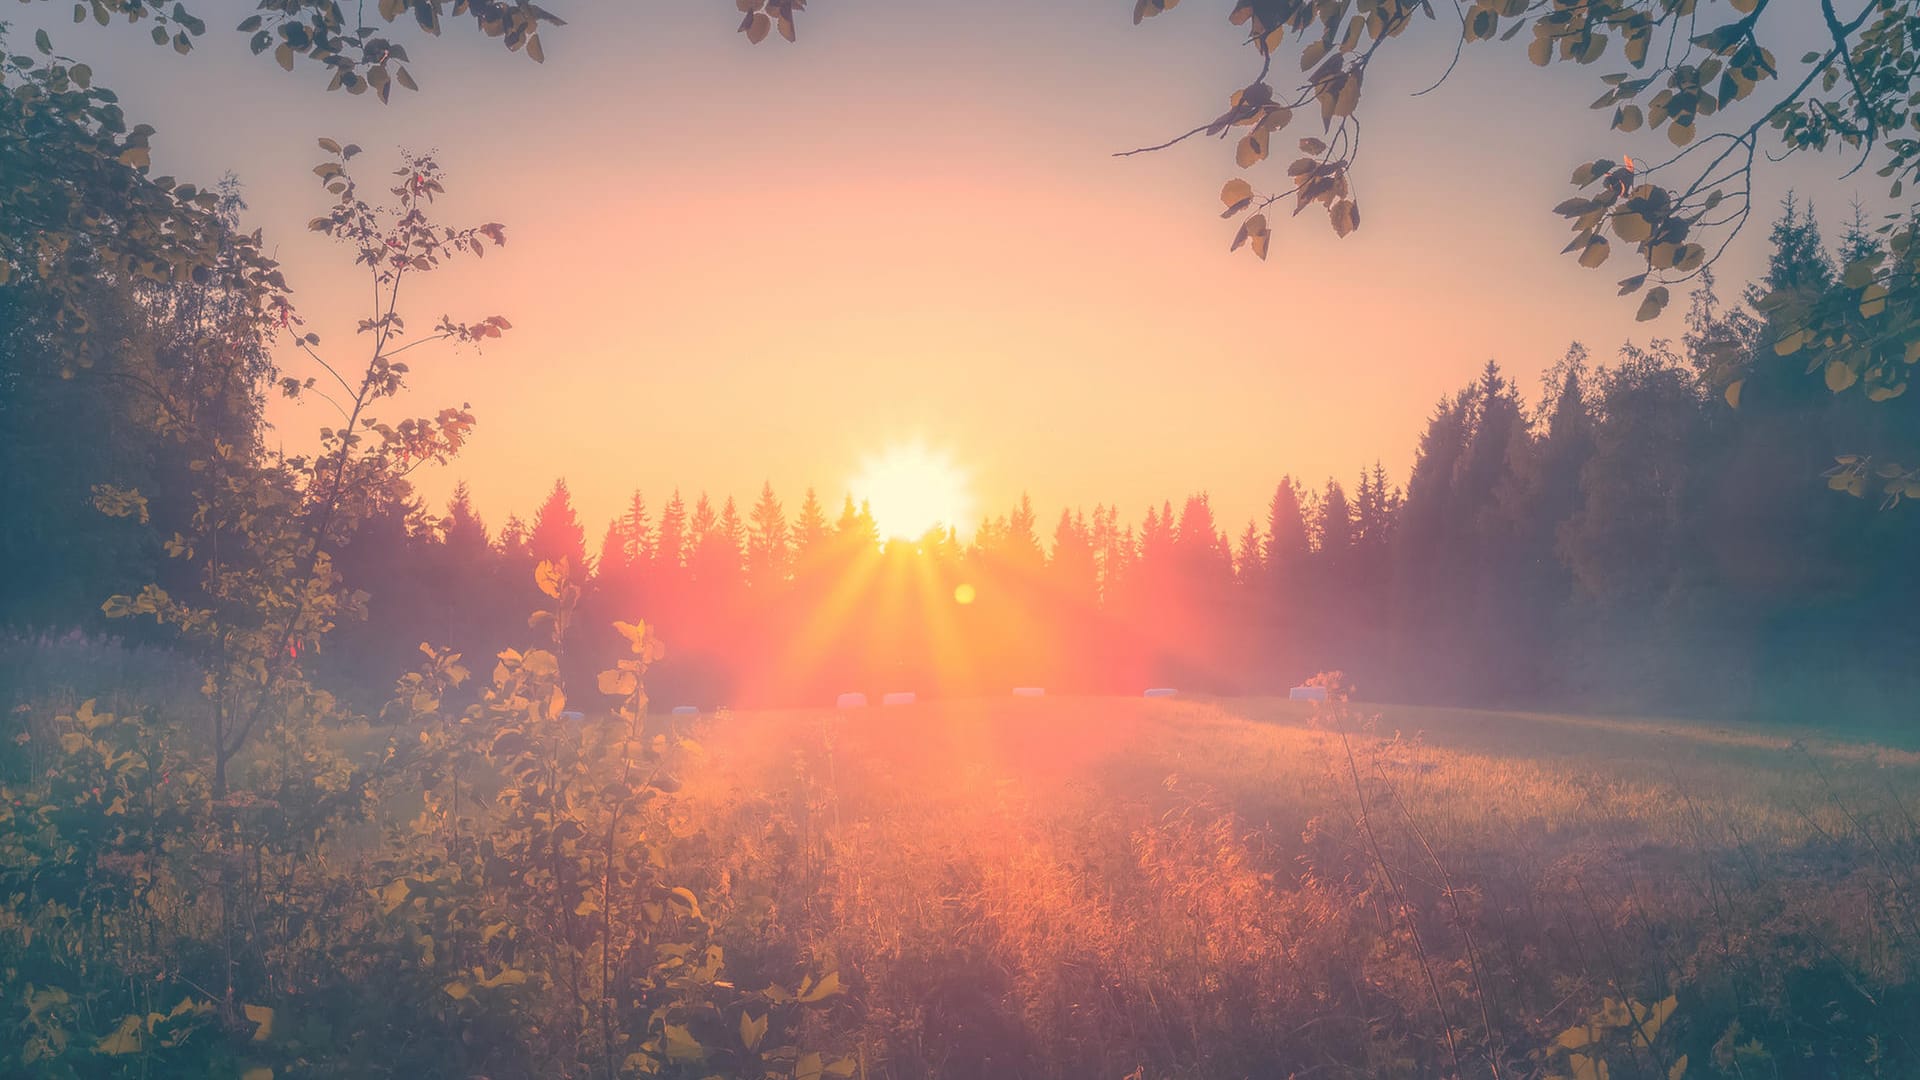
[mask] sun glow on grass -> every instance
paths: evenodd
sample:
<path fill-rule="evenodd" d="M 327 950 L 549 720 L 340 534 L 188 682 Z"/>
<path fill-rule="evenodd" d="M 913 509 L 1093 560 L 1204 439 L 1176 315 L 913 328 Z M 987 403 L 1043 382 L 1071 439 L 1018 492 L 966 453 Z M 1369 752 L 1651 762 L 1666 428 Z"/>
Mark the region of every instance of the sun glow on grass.
<path fill-rule="evenodd" d="M 946 452 L 933 450 L 920 443 L 900 444 L 865 460 L 851 485 L 854 498 L 867 503 L 883 536 L 896 539 L 916 540 L 935 528 L 958 527 L 972 512 L 972 501 L 966 475 Z"/>

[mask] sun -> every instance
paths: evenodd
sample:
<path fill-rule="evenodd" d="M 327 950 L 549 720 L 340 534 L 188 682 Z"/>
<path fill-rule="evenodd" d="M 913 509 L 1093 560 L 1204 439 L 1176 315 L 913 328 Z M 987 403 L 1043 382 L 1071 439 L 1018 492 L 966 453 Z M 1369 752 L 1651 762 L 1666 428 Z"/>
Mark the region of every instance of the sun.
<path fill-rule="evenodd" d="M 883 537 L 915 540 L 937 527 L 959 527 L 973 510 L 966 475 L 947 453 L 933 450 L 921 443 L 899 444 L 865 460 L 851 485 L 854 498 L 867 503 Z"/>

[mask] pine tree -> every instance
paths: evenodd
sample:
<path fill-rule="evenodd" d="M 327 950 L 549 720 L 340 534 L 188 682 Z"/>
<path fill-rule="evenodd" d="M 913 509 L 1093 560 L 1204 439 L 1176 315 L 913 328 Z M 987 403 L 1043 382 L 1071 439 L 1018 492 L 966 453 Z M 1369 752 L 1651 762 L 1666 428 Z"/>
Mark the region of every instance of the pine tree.
<path fill-rule="evenodd" d="M 735 501 L 730 495 L 725 501 L 716 530 L 723 543 L 722 554 L 725 558 L 728 580 L 739 580 L 743 575 L 749 540 L 746 525 L 738 513 Z"/>
<path fill-rule="evenodd" d="M 1036 516 L 1029 496 L 1023 492 L 1019 504 L 1009 513 L 1007 533 L 1004 538 L 1005 552 L 1008 558 L 1029 567 L 1038 567 L 1045 561 L 1036 528 Z"/>
<path fill-rule="evenodd" d="M 619 521 L 623 558 L 630 568 L 643 568 L 654 562 L 656 540 L 643 495 L 636 489 L 631 496 L 628 508 Z"/>
<path fill-rule="evenodd" d="M 751 515 L 751 530 L 749 538 L 749 585 L 757 589 L 773 588 L 786 582 L 791 572 L 793 561 L 793 550 L 784 511 L 769 482 L 763 482 L 763 489 Z"/>
<path fill-rule="evenodd" d="M 1250 518 L 1238 542 L 1235 561 L 1236 576 L 1240 585 L 1250 592 L 1259 588 L 1265 573 L 1262 536 L 1255 521 Z"/>
<path fill-rule="evenodd" d="M 552 490 L 537 512 L 528 540 L 529 551 L 537 561 L 555 561 L 566 559 L 577 574 L 588 572 L 589 565 L 585 549 L 584 529 L 578 520 L 570 501 L 570 495 L 564 479 L 557 479 Z"/>
<path fill-rule="evenodd" d="M 1282 588 L 1289 588 L 1297 583 L 1310 551 L 1308 528 L 1302 508 L 1300 485 L 1290 476 L 1283 476 L 1269 504 L 1264 559 L 1271 583 Z"/>
<path fill-rule="evenodd" d="M 793 526 L 793 538 L 796 558 L 802 558 L 819 549 L 819 545 L 829 536 L 830 530 L 814 488 L 810 486 L 806 491 L 804 500 Z"/>
<path fill-rule="evenodd" d="M 472 504 L 468 485 L 462 480 L 455 487 L 443 525 L 444 542 L 449 551 L 461 559 L 470 558 L 489 547 L 489 539 L 484 523 Z"/>
<path fill-rule="evenodd" d="M 497 546 L 500 554 L 510 559 L 519 560 L 528 557 L 528 531 L 523 521 L 516 515 L 510 514 L 497 537 Z"/>
<path fill-rule="evenodd" d="M 686 564 L 691 579 L 703 588 L 711 588 L 721 580 L 724 572 L 724 561 L 716 557 L 719 519 L 707 494 L 703 490 L 697 498 L 687 524 L 687 553 Z"/>
<path fill-rule="evenodd" d="M 1346 566 L 1354 544 L 1354 524 L 1350 506 L 1344 490 L 1338 482 L 1330 478 L 1327 482 L 1317 508 L 1316 529 L 1318 537 L 1318 555 L 1330 568 Z"/>
<path fill-rule="evenodd" d="M 662 514 L 656 553 L 657 564 L 669 573 L 686 565 L 690 544 L 687 528 L 686 508 L 681 494 L 676 487 Z"/>
<path fill-rule="evenodd" d="M 1839 243 L 1838 262 L 1841 269 L 1882 254 L 1884 250 L 1880 241 L 1867 220 L 1863 205 L 1856 199 L 1852 205 L 1852 217 Z"/>
<path fill-rule="evenodd" d="M 619 518 L 609 522 L 600 547 L 595 569 L 595 579 L 609 581 L 616 580 L 626 575 L 632 567 L 627 554 L 628 544 Z"/>

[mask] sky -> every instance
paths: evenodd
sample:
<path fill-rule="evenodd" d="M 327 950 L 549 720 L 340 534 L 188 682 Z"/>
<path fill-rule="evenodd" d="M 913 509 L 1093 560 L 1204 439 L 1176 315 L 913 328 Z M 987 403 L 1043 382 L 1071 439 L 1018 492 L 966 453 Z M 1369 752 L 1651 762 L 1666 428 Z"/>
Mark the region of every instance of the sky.
<path fill-rule="evenodd" d="M 1358 172 L 1363 228 L 1338 240 L 1318 210 L 1278 222 L 1268 262 L 1231 252 L 1216 193 L 1235 169 L 1231 143 L 1197 139 L 1158 154 L 1113 157 L 1209 120 L 1258 67 L 1217 4 L 1191 4 L 1135 27 L 1126 0 L 988 0 L 966 3 L 818 0 L 801 17 L 798 43 L 749 44 L 719 0 L 548 3 L 571 24 L 544 32 L 544 66 L 465 29 L 407 42 L 422 91 L 378 102 L 325 91 L 319 68 L 252 56 L 213 2 L 197 9 L 213 25 L 190 57 L 150 45 L 144 26 L 73 27 L 64 3 L 15 8 L 15 48 L 39 25 L 127 103 L 131 121 L 155 125 L 154 171 L 204 183 L 233 171 L 326 352 L 351 364 L 367 288 L 349 253 L 303 228 L 331 202 L 311 173 L 321 135 L 364 147 L 359 173 L 378 177 L 406 150 L 434 150 L 450 176 L 442 220 L 504 223 L 508 246 L 431 276 L 401 309 L 414 325 L 501 313 L 515 328 L 483 349 L 416 349 L 407 416 L 470 402 L 480 426 L 457 462 L 419 477 L 434 506 L 464 480 L 490 526 L 531 510 L 562 475 L 592 539 L 638 488 L 656 512 L 673 488 L 751 503 L 765 480 L 794 508 L 808 485 L 835 506 L 866 460 L 908 443 L 951 457 L 980 510 L 999 511 L 1029 492 L 1047 525 L 1062 507 L 1118 503 L 1126 517 L 1204 489 L 1229 533 L 1262 512 L 1280 474 L 1347 482 L 1376 459 L 1403 482 L 1431 407 L 1496 359 L 1533 399 L 1540 375 L 1578 339 L 1604 360 L 1626 342 L 1680 334 L 1684 301 L 1645 325 L 1613 285 L 1630 271 L 1620 257 L 1594 272 L 1557 253 L 1569 235 L 1550 207 L 1573 193 L 1567 174 L 1587 159 L 1669 150 L 1662 135 L 1619 137 L 1589 105 L 1609 64 L 1532 69 L 1520 41 L 1472 47 L 1439 90 L 1413 97 L 1447 68 L 1455 26 L 1420 26 L 1369 74 Z M 1756 177 L 1756 218 L 1719 267 L 1725 295 L 1758 271 L 1775 202 L 1791 187 L 1816 199 L 1831 232 L 1852 200 L 1882 194 L 1871 176 L 1838 183 L 1844 161 L 1793 159 Z M 274 405 L 272 442 L 303 448 L 334 413 L 320 402 Z M 1798 57 L 1814 27 L 1789 11 L 1770 43 L 1783 58 Z M 1290 156 L 1283 147 L 1249 179 L 1274 187 Z M 288 353 L 287 374 L 319 374 Z"/>

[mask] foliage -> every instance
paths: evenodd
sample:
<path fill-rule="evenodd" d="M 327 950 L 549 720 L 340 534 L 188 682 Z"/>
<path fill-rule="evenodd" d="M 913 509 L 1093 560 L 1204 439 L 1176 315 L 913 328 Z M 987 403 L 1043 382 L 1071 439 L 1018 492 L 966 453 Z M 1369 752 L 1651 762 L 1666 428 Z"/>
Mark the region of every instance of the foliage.
<path fill-rule="evenodd" d="M 273 261 L 263 255 L 258 234 L 241 234 L 222 213 L 219 192 L 149 174 L 151 126 L 129 125 L 116 94 L 93 83 L 90 67 L 54 53 L 44 32 L 36 36 L 37 57 L 5 50 L 4 27 L 0 27 L 0 178 L 0 218 L 9 224 L 0 234 L 0 284 L 37 289 L 52 305 L 52 324 L 65 347 L 66 373 L 91 362 L 95 351 L 80 347 L 93 324 L 88 297 L 103 276 L 129 289 L 142 285 L 220 284 L 247 297 L 254 311 L 284 311 L 286 283 Z"/>
<path fill-rule="evenodd" d="M 259 0 L 256 13 L 241 20 L 234 30 L 248 36 L 249 47 L 256 56 L 271 49 L 276 63 L 290 73 L 298 60 L 314 63 L 331 74 L 327 90 L 344 89 L 357 96 L 371 90 L 381 102 L 389 101 L 393 85 L 417 91 L 406 47 L 379 26 L 367 25 L 366 16 L 375 13 L 383 25 L 412 24 L 422 33 L 438 37 L 447 20 L 471 19 L 473 30 L 500 41 L 510 53 L 524 51 L 533 61 L 544 62 L 541 25 L 562 26 L 566 22 L 530 0 L 381 0 L 369 10 L 367 4 L 356 5 L 351 16 L 338 0 Z M 107 26 L 117 16 L 129 24 L 152 23 L 148 31 L 154 43 L 186 56 L 207 32 L 207 24 L 183 3 L 154 0 L 84 0 L 73 4 L 74 22 Z"/>
<path fill-rule="evenodd" d="M 554 606 L 531 617 L 546 647 L 501 652 L 481 698 L 459 714 L 443 708 L 444 697 L 467 678 L 457 654 L 428 648 L 426 667 L 402 679 L 390 714 L 406 730 L 419 730 L 418 745 L 399 745 L 399 767 L 426 787 L 424 810 L 375 865 L 384 912 L 398 925 L 395 947 L 421 949 L 422 962 L 441 974 L 452 1015 L 498 1037 L 473 1046 L 474 1064 L 532 1074 L 795 1076 L 850 1076 L 852 1060 L 824 1060 L 792 1042 L 803 1013 L 841 993 L 837 974 L 801 976 L 797 985 L 744 990 L 727 980 L 713 920 L 676 874 L 691 863 L 689 837 L 675 826 L 662 794 L 679 788 L 668 766 L 699 750 L 690 740 L 646 729 L 644 672 L 664 651 L 646 624 L 616 622 L 627 653 L 597 677 L 598 689 L 613 702 L 604 721 L 570 710 L 559 663 L 582 591 L 565 562 L 539 564 L 536 581 Z"/>
<path fill-rule="evenodd" d="M 406 386 L 407 350 L 432 341 L 476 342 L 499 336 L 507 320 L 440 321 L 429 334 L 407 339 L 401 287 L 452 257 L 503 242 L 501 226 L 442 228 L 427 213 L 443 182 L 431 158 L 408 158 L 396 172 L 391 209 L 364 201 L 346 165 L 358 148 L 321 141 L 330 158 L 314 170 L 337 201 L 312 227 L 347 245 L 368 276 L 378 306 L 359 326 L 367 357 L 349 379 L 286 308 L 278 324 L 342 392 L 335 398 L 315 378 L 281 378 L 284 393 L 324 395 L 343 416 L 312 454 L 288 455 L 214 438 L 193 465 L 192 515 L 164 546 L 193 572 L 178 590 L 153 584 L 105 602 L 109 618 L 153 617 L 202 670 L 200 707 L 173 718 L 136 699 L 112 714 L 88 699 L 69 711 L 25 702 L 11 714 L 13 755 L 0 761 L 0 962 L 9 1048 L 0 1068 L 34 1075 L 182 1073 L 364 1075 L 369 1071 L 494 1071 L 530 1075 L 851 1076 L 855 1062 L 802 1046 L 806 1019 L 842 993 L 837 974 L 802 971 L 747 992 L 727 980 L 713 918 L 677 876 L 698 859 L 698 840 L 669 826 L 667 761 L 692 745 L 646 733 L 643 673 L 661 649 L 645 625 L 618 623 L 629 653 L 599 678 L 612 716 L 587 723 L 568 705 L 558 662 L 580 593 L 566 564 L 541 563 L 534 576 L 553 606 L 530 619 L 547 647 L 501 652 L 490 688 L 464 710 L 442 704 L 467 678 L 457 654 L 426 647 L 427 666 L 401 681 L 383 753 L 368 753 L 366 720 L 313 680 L 310 666 L 340 621 L 363 614 L 367 596 L 344 581 L 333 558 L 362 527 L 406 503 L 411 470 L 456 453 L 473 421 L 463 408 L 396 422 L 381 415 Z M 101 482 L 92 501 L 103 514 L 150 525 L 154 501 L 136 488 Z M 199 436 L 182 409 L 163 412 L 173 429 Z M 260 368 L 225 368 L 230 379 L 265 378 Z"/>

